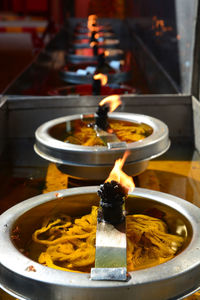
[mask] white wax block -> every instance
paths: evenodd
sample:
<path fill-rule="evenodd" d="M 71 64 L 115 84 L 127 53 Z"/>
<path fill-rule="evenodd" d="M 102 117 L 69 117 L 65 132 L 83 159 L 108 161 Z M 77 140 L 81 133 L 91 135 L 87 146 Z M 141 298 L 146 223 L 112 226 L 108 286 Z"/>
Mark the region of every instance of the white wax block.
<path fill-rule="evenodd" d="M 119 70 L 120 68 L 120 61 L 110 61 L 109 65 L 111 65 L 109 66 L 116 70 Z"/>
<path fill-rule="evenodd" d="M 94 74 L 96 70 L 96 67 L 90 66 L 89 65 L 86 69 L 86 72 L 92 74 Z"/>
<path fill-rule="evenodd" d="M 104 40 L 104 38 L 103 37 L 99 37 L 98 40 L 98 42 L 103 42 Z"/>
<path fill-rule="evenodd" d="M 87 73 L 87 71 L 83 69 L 79 69 L 75 72 L 79 75 L 86 75 Z"/>

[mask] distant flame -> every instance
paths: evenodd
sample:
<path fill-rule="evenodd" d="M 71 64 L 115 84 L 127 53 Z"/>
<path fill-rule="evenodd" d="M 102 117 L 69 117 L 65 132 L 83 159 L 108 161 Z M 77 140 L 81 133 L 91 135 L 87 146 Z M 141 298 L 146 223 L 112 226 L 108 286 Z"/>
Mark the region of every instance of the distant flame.
<path fill-rule="evenodd" d="M 122 103 L 119 95 L 112 95 L 110 96 L 109 96 L 100 101 L 99 105 L 102 106 L 105 104 L 109 104 L 109 111 L 112 112 Z"/>
<path fill-rule="evenodd" d="M 125 189 L 126 187 L 127 192 L 131 192 L 134 190 L 135 186 L 134 181 L 133 183 L 133 178 L 129 176 L 121 170 L 125 162 L 128 155 L 129 155 L 129 151 L 126 151 L 124 154 L 122 159 L 120 159 L 116 160 L 115 164 L 108 177 L 105 182 L 110 182 L 113 180 L 117 182 L 123 186 Z"/>
<path fill-rule="evenodd" d="M 93 29 L 94 25 L 92 24 L 96 23 L 97 17 L 96 15 L 89 15 L 88 17 L 87 26 L 89 31 L 91 32 Z"/>
<path fill-rule="evenodd" d="M 164 32 L 172 31 L 174 29 L 170 26 L 166 26 L 164 20 L 160 19 L 159 19 L 155 16 L 153 16 L 152 21 L 152 29 L 155 30 L 155 35 L 158 36 L 162 36 Z"/>
<path fill-rule="evenodd" d="M 93 78 L 96 80 L 100 79 L 101 81 L 101 85 L 103 86 L 107 84 L 108 80 L 108 76 L 104 74 L 100 73 L 96 74 L 95 74 Z"/>
<path fill-rule="evenodd" d="M 97 18 L 97 15 L 93 14 L 88 16 L 88 20 L 94 20 L 94 22 Z"/>
<path fill-rule="evenodd" d="M 93 40 L 90 44 L 90 47 L 94 47 L 94 46 L 98 45 L 98 43 L 94 41 Z"/>

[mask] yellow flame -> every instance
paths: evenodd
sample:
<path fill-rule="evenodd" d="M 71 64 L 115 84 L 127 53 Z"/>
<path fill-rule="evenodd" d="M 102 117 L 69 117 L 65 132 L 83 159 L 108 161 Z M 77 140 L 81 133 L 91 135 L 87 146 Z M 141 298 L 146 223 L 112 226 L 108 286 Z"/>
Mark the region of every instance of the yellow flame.
<path fill-rule="evenodd" d="M 88 20 L 97 20 L 97 15 L 93 14 L 92 14 L 88 16 Z"/>
<path fill-rule="evenodd" d="M 112 112 L 122 103 L 119 95 L 112 95 L 110 96 L 109 96 L 100 101 L 99 105 L 101 106 L 105 104 L 109 104 L 109 111 Z"/>
<path fill-rule="evenodd" d="M 132 177 L 123 172 L 122 169 L 127 157 L 130 153 L 129 151 L 126 151 L 124 154 L 122 159 L 120 159 L 116 160 L 115 164 L 108 177 L 105 182 L 110 182 L 113 180 L 117 182 L 123 186 L 127 191 L 128 192 L 134 191 L 135 185 Z"/>
<path fill-rule="evenodd" d="M 96 74 L 92 77 L 96 80 L 100 79 L 101 81 L 101 85 L 103 86 L 107 84 L 108 80 L 108 76 L 104 74 L 100 73 Z"/>
<path fill-rule="evenodd" d="M 91 32 L 92 31 L 94 26 L 93 25 L 95 22 L 96 24 L 97 16 L 95 15 L 89 15 L 88 17 L 87 26 L 89 31 Z"/>
<path fill-rule="evenodd" d="M 95 47 L 93 46 L 98 45 L 98 43 L 94 41 L 93 40 L 90 44 L 90 47 Z"/>

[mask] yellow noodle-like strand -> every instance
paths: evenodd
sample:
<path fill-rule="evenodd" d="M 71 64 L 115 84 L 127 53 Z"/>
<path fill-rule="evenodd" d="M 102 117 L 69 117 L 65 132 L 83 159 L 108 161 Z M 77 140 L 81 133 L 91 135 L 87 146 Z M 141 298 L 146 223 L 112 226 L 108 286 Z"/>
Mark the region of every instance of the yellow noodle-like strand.
<path fill-rule="evenodd" d="M 34 232 L 32 237 L 35 243 L 45 245 L 46 249 L 39 255 L 38 262 L 47 266 L 61 270 L 79 272 L 89 272 L 95 261 L 95 243 L 96 233 L 97 207 L 92 207 L 91 213 L 80 218 L 78 218 L 72 221 L 70 217 L 54 219 L 43 222 L 44 226 Z M 182 245 L 184 240 L 183 237 L 177 235 L 169 234 L 167 230 L 167 226 L 165 222 L 159 219 L 145 215 L 128 215 L 126 219 L 127 229 L 127 265 L 128 271 L 131 271 L 156 265 L 165 262 L 174 257 L 176 253 Z"/>

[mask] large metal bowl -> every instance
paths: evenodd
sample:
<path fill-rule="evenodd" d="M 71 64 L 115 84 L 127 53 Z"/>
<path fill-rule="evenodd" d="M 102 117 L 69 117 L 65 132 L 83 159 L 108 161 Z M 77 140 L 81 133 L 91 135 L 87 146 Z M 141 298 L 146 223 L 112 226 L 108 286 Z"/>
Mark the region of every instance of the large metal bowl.
<path fill-rule="evenodd" d="M 98 33 L 101 39 L 101 37 L 104 39 L 117 39 L 117 37 L 114 33 L 110 32 L 100 32 Z M 90 33 L 75 33 L 74 36 L 75 39 L 86 39 L 86 38 L 90 39 Z"/>
<path fill-rule="evenodd" d="M 85 72 L 85 74 L 80 74 L 79 72 L 67 70 L 64 68 L 59 71 L 59 74 L 62 80 L 68 83 L 79 84 L 92 84 L 94 74 L 89 74 Z M 119 84 L 128 81 L 130 78 L 130 73 L 131 72 L 127 71 L 120 70 L 115 72 L 106 74 L 108 77 L 108 84 Z"/>
<path fill-rule="evenodd" d="M 45 123 L 38 128 L 35 133 L 36 141 L 34 148 L 37 154 L 47 160 L 55 163 L 66 173 L 73 177 L 83 178 L 88 179 L 105 180 L 110 172 L 117 158 L 122 157 L 125 150 L 130 150 L 130 154 L 127 159 L 124 168 L 125 172 L 130 175 L 136 175 L 144 171 L 147 167 L 149 160 L 162 154 L 167 151 L 170 145 L 168 130 L 168 127 L 161 121 L 155 118 L 143 115 L 128 113 L 122 113 L 113 113 L 108 115 L 110 119 L 127 121 L 139 123 L 145 123 L 153 128 L 153 133 L 148 137 L 137 142 L 127 144 L 120 148 L 109 148 L 106 146 L 95 146 L 91 147 L 87 146 L 81 146 L 63 142 L 60 138 L 66 130 L 66 126 L 70 121 L 82 118 L 82 115 L 75 115 L 58 118 Z"/>
<path fill-rule="evenodd" d="M 76 95 L 85 96 L 92 95 L 93 93 L 93 88 L 92 84 L 81 84 L 77 85 L 69 85 L 49 90 L 48 95 L 53 96 L 62 95 L 60 96 L 69 95 Z M 111 95 L 116 94 L 120 95 L 125 94 L 135 94 L 138 92 L 134 88 L 127 85 L 111 84 L 103 86 L 101 86 L 99 95 Z"/>
<path fill-rule="evenodd" d="M 102 41 L 99 37 L 99 39 L 97 39 L 99 47 L 103 47 L 104 49 L 109 48 L 116 48 L 118 47 L 120 43 L 118 39 L 105 39 L 104 41 L 102 37 Z M 90 40 L 84 39 L 80 40 L 82 39 L 78 39 L 73 41 L 72 46 L 75 48 L 89 48 L 90 46 Z"/>
<path fill-rule="evenodd" d="M 67 61 L 71 63 L 83 63 L 85 62 L 90 63 L 97 62 L 98 60 L 98 55 L 94 55 L 93 53 L 93 49 L 90 47 L 91 48 L 87 48 L 75 49 L 68 53 L 66 59 L 67 57 Z M 124 51 L 120 49 L 114 49 L 110 48 L 112 49 L 107 49 L 108 53 L 109 54 L 105 57 L 106 61 L 120 60 L 124 58 Z M 105 51 L 104 50 L 103 48 L 99 48 L 99 52 L 97 53 L 101 54 Z M 82 50 L 82 54 L 77 54 L 78 51 L 80 53 Z"/>
<path fill-rule="evenodd" d="M 185 237 L 185 242 L 182 251 L 169 261 L 159 265 L 141 270 L 130 272 L 130 279 L 126 282 L 104 281 L 91 281 L 89 274 L 67 272 L 53 269 L 43 266 L 23 255 L 17 247 L 13 244 L 11 236 L 14 228 L 19 227 L 20 231 L 20 247 L 24 247 L 34 230 L 40 226 L 43 218 L 50 214 L 59 212 L 66 213 L 73 216 L 79 216 L 90 211 L 92 205 L 98 205 L 99 200 L 97 194 L 98 187 L 86 187 L 82 188 L 74 188 L 46 194 L 31 198 L 11 208 L 0 217 L 0 286 L 6 291 L 19 299 L 27 299 L 70 300 L 74 299 L 79 300 L 90 300 L 88 299 L 105 300 L 114 299 L 119 300 L 124 299 L 128 300 L 137 299 L 143 300 L 150 299 L 161 300 L 180 299 L 196 290 L 200 284 L 200 235 L 199 231 L 200 219 L 200 209 L 192 204 L 174 196 L 154 191 L 136 188 L 126 202 L 126 209 L 128 213 L 142 213 L 149 209 L 156 208 L 165 213 L 165 220 L 171 232 L 181 235 Z M 33 266 L 36 272 L 30 271 L 30 266 Z"/>

